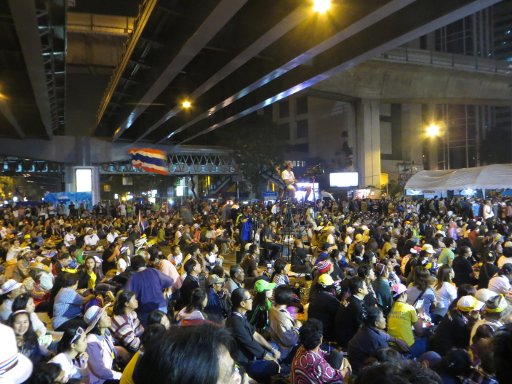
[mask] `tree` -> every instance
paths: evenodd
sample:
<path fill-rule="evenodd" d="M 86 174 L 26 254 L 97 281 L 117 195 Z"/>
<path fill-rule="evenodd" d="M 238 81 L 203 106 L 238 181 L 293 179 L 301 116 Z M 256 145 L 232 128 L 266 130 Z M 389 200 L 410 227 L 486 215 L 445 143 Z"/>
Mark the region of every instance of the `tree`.
<path fill-rule="evenodd" d="M 289 132 L 282 132 L 279 126 L 263 115 L 253 114 L 235 124 L 222 132 L 221 142 L 225 146 L 233 151 L 233 155 L 241 173 L 250 184 L 254 193 L 259 194 L 261 184 L 266 181 L 263 175 L 265 173 L 270 174 L 275 173 L 275 169 L 277 165 L 282 163 L 284 153 L 287 149 L 286 138 Z"/>
<path fill-rule="evenodd" d="M 12 177 L 6 176 L 0 176 L 0 196 L 1 200 L 7 200 L 11 198 L 12 198 L 14 192 L 15 186 L 14 180 Z"/>

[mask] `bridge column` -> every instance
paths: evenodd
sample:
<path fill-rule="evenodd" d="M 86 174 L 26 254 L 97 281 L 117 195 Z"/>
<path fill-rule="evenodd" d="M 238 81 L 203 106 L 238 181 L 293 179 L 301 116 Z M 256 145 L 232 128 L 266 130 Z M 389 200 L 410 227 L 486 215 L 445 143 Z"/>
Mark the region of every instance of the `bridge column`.
<path fill-rule="evenodd" d="M 378 100 L 368 100 L 364 99 L 356 103 L 356 129 L 357 161 L 357 168 L 359 172 L 360 187 L 364 187 L 371 185 L 380 188 L 381 162 L 380 124 L 380 105 Z"/>
<path fill-rule="evenodd" d="M 402 104 L 402 156 L 403 160 L 410 161 L 419 166 L 423 165 L 423 143 L 424 137 L 423 126 L 424 126 L 422 114 L 422 104 Z"/>
<path fill-rule="evenodd" d="M 100 202 L 100 174 L 99 167 L 95 166 L 76 167 L 74 166 L 66 166 L 64 170 L 65 174 L 64 178 L 65 182 L 65 192 L 92 192 L 92 204 L 94 205 Z M 85 170 L 85 172 L 83 173 L 77 172 L 77 170 Z"/>

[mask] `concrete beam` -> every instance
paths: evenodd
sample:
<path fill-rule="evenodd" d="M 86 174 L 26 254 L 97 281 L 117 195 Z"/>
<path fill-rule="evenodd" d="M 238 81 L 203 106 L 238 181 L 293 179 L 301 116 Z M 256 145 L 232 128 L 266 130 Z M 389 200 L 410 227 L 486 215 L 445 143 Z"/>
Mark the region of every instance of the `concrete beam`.
<path fill-rule="evenodd" d="M 26 139 L 22 140 L 10 139 L 4 139 L 0 140 L 0 155 L 10 156 L 70 164 L 81 166 L 89 166 L 95 164 L 130 160 L 128 150 L 134 147 L 133 143 L 115 143 L 111 142 L 110 138 L 101 138 L 66 136 L 54 136 L 52 140 Z M 226 155 L 228 151 L 220 147 L 179 146 L 159 145 L 146 145 L 144 146 L 166 151 L 167 153 L 178 154 L 183 153 L 201 155 Z"/>
<path fill-rule="evenodd" d="M 344 72 L 334 75 L 329 79 L 314 85 L 314 90 L 333 93 L 365 99 L 378 99 L 381 103 L 450 104 L 461 104 L 507 106 L 512 105 L 512 90 L 510 86 L 512 79 L 511 74 L 502 74 L 480 73 L 476 71 L 444 68 L 409 63 L 405 64 L 376 60 L 372 60 L 361 64 Z"/>

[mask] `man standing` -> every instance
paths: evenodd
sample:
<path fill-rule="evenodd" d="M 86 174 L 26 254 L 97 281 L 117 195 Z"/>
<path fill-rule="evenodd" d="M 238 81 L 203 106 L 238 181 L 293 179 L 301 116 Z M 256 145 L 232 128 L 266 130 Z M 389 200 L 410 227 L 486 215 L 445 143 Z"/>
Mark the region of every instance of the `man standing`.
<path fill-rule="evenodd" d="M 143 326 L 147 326 L 147 319 L 150 313 L 154 310 L 160 310 L 167 314 L 167 301 L 164 296 L 163 291 L 173 285 L 173 280 L 159 271 L 153 268 L 146 268 L 146 262 L 142 256 L 137 255 L 132 258 L 131 265 L 135 273 L 129 279 L 126 285 L 125 289 L 134 292 L 139 303 L 139 307 L 137 311 L 138 316 Z"/>

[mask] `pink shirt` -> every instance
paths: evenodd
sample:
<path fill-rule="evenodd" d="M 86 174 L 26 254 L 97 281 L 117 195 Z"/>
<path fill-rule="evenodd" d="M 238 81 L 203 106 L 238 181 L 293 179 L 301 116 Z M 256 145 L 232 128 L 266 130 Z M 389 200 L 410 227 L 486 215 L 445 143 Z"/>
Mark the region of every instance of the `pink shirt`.
<path fill-rule="evenodd" d="M 165 259 L 160 260 L 159 269 L 165 275 L 170 277 L 173 281 L 173 283 L 172 288 L 173 292 L 181 287 L 181 281 L 179 273 L 177 271 L 175 266 L 169 261 Z"/>

